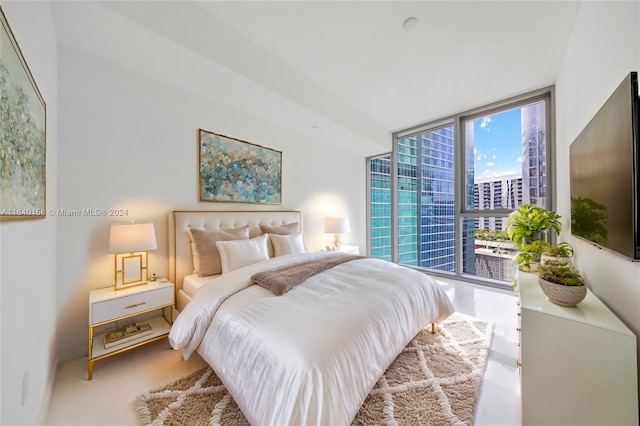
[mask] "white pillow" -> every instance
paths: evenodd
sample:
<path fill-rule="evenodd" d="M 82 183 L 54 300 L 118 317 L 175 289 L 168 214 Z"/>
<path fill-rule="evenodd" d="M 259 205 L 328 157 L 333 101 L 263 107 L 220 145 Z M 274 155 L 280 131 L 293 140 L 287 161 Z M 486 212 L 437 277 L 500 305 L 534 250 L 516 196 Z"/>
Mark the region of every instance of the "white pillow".
<path fill-rule="evenodd" d="M 303 240 L 302 233 L 294 233 L 296 234 L 282 235 L 269 234 L 269 238 L 274 248 L 274 253 L 276 257 L 291 254 L 298 254 L 306 252 Z"/>
<path fill-rule="evenodd" d="M 224 274 L 248 265 L 269 259 L 267 243 L 267 234 L 252 239 L 244 240 L 218 241 L 215 242 L 220 254 L 222 273 Z"/>

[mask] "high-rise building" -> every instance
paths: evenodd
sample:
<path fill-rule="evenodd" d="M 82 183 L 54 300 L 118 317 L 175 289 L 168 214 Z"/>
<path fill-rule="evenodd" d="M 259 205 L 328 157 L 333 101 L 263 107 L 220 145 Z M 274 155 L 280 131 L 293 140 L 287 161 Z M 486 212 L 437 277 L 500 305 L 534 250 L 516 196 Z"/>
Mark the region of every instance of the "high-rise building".
<path fill-rule="evenodd" d="M 454 130 L 452 125 L 434 130 L 398 139 L 398 251 L 400 263 L 448 271 L 455 271 L 454 162 Z"/>
<path fill-rule="evenodd" d="M 525 190 L 523 194 L 523 203 L 546 207 L 546 150 L 545 103 L 541 101 L 521 108 L 522 176 Z"/>
<path fill-rule="evenodd" d="M 397 160 L 398 164 L 397 192 L 398 200 L 396 212 L 398 219 L 397 241 L 398 247 L 398 259 L 399 263 L 418 266 L 417 245 L 417 223 L 419 215 L 417 211 L 417 179 L 416 175 L 417 171 L 417 137 L 413 136 L 398 140 Z"/>
<path fill-rule="evenodd" d="M 371 159 L 369 172 L 370 178 L 370 185 L 371 243 L 371 256 L 380 258 L 391 261 L 391 170 L 391 154 Z"/>
<path fill-rule="evenodd" d="M 420 165 L 420 187 L 417 203 L 420 207 L 419 250 L 419 266 L 445 271 L 455 271 L 455 199 L 454 166 L 455 162 L 454 153 L 454 126 L 446 126 L 420 134 L 420 143 L 417 153 Z"/>
<path fill-rule="evenodd" d="M 523 183 L 522 174 L 518 173 L 487 178 L 476 178 L 473 191 L 474 197 L 474 209 L 487 210 L 504 208 L 509 209 L 514 209 L 520 206 L 523 200 Z M 476 218 L 476 229 L 500 230 L 504 230 L 506 226 L 506 218 L 489 216 L 482 218 Z"/>

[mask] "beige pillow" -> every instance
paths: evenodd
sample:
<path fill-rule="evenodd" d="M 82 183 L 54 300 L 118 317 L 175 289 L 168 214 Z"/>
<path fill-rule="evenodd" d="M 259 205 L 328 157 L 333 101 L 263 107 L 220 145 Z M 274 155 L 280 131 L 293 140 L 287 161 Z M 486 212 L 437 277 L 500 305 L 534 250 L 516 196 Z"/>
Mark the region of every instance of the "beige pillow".
<path fill-rule="evenodd" d="M 199 271 L 199 276 L 203 277 L 222 273 L 221 259 L 219 251 L 216 245 L 216 241 L 245 240 L 249 239 L 249 226 L 243 227 L 218 231 L 208 231 L 192 228 L 190 230 L 191 236 L 194 243 L 199 261 L 197 265 L 194 259 L 194 265 Z"/>
<path fill-rule="evenodd" d="M 299 222 L 292 222 L 294 223 L 279 225 L 272 225 L 260 224 L 260 227 L 263 233 L 283 235 L 292 234 L 300 232 Z"/>
<path fill-rule="evenodd" d="M 267 234 L 255 238 L 246 240 L 222 241 L 217 241 L 216 244 L 219 250 L 221 262 L 222 273 L 228 273 L 239 268 L 269 259 L 267 247 Z"/>
<path fill-rule="evenodd" d="M 306 252 L 303 241 L 302 233 L 294 233 L 296 234 L 284 235 L 269 235 L 269 239 L 273 245 L 275 257 L 291 254 L 298 254 Z"/>

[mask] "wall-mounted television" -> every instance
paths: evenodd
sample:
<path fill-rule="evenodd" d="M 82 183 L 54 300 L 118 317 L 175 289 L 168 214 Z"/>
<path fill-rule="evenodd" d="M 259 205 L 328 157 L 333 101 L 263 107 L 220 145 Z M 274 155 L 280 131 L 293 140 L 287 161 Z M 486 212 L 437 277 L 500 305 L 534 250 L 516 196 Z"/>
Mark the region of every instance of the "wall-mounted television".
<path fill-rule="evenodd" d="M 640 163 L 638 78 L 636 72 L 630 72 L 570 146 L 571 233 L 575 236 L 584 239 L 602 248 L 611 250 L 633 260 L 640 261 Z"/>

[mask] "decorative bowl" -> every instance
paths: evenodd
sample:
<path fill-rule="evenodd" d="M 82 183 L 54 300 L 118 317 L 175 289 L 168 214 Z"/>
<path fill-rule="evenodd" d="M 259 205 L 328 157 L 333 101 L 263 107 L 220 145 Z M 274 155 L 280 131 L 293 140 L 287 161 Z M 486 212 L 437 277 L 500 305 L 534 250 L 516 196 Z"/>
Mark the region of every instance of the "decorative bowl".
<path fill-rule="evenodd" d="M 586 297 L 587 291 L 587 285 L 575 286 L 568 286 L 547 281 L 538 277 L 539 284 L 542 290 L 551 302 L 561 306 L 572 307 L 576 306 L 579 303 Z"/>

